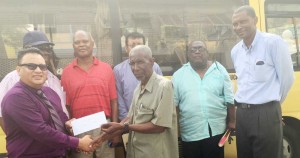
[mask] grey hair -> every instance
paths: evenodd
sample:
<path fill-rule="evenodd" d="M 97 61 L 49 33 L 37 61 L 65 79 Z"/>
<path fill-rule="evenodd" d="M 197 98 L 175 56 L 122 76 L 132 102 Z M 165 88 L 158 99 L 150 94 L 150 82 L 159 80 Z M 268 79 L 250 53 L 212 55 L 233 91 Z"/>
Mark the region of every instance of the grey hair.
<path fill-rule="evenodd" d="M 75 39 L 75 37 L 78 33 L 82 33 L 87 35 L 89 37 L 90 41 L 94 41 L 93 37 L 92 37 L 91 33 L 83 30 L 78 30 L 74 33 L 73 38 L 73 43 Z"/>
<path fill-rule="evenodd" d="M 254 8 L 250 6 L 246 5 L 245 5 L 243 6 L 242 6 L 235 10 L 234 13 L 235 14 L 245 11 L 247 14 L 248 15 L 251 17 L 255 18 L 256 16 L 256 14 Z"/>
<path fill-rule="evenodd" d="M 132 49 L 131 50 L 129 54 L 130 56 L 135 54 L 138 53 L 142 53 L 146 55 L 148 56 L 146 57 L 152 58 L 152 52 L 150 48 L 148 46 L 144 45 L 138 45 L 136 46 Z"/>

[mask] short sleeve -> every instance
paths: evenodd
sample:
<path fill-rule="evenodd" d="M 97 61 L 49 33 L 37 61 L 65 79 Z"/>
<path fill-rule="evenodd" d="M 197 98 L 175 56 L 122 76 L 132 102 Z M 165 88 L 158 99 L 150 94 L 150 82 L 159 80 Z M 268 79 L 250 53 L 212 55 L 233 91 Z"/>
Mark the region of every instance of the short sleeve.
<path fill-rule="evenodd" d="M 162 95 L 158 105 L 157 108 L 154 113 L 154 117 L 151 121 L 152 123 L 156 125 L 165 127 L 172 128 L 172 124 L 173 114 L 174 108 L 175 108 L 173 100 L 173 86 L 171 81 L 167 80 L 164 84 Z"/>

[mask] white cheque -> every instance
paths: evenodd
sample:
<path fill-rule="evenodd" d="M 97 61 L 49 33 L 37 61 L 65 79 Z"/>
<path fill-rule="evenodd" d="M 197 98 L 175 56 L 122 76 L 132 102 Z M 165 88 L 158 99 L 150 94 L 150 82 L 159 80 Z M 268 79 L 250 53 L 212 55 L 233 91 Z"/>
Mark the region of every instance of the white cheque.
<path fill-rule="evenodd" d="M 107 123 L 107 122 L 104 111 L 100 112 L 83 117 L 75 120 L 71 122 L 73 130 L 73 132 L 75 136 L 83 133 L 100 127 L 102 124 Z"/>

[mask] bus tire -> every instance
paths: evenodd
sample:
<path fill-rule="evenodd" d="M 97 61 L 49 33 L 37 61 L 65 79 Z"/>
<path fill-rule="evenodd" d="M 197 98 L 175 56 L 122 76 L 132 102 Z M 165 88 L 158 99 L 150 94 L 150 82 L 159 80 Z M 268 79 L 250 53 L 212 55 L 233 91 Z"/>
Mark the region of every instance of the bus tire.
<path fill-rule="evenodd" d="M 286 158 L 300 158 L 300 149 L 299 151 L 300 145 L 299 140 L 300 140 L 298 135 L 296 131 L 291 127 L 287 125 L 283 126 L 283 157 Z"/>

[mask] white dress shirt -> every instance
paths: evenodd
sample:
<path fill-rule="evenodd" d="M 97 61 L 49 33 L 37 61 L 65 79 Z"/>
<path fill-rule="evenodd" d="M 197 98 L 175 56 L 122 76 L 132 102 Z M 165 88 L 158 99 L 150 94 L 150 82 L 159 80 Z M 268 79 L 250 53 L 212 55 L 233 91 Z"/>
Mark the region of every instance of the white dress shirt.
<path fill-rule="evenodd" d="M 262 33 L 257 30 L 255 37 L 250 47 L 248 49 L 242 40 L 234 46 L 231 52 L 231 57 L 234 64 L 235 72 L 236 70 L 238 88 L 235 96 L 235 100 L 240 103 L 255 104 L 261 104 L 266 103 L 272 101 L 279 101 L 282 103 L 285 99 L 294 81 L 293 65 L 287 44 L 282 40 L 282 38 L 276 35 L 268 33 Z"/>

